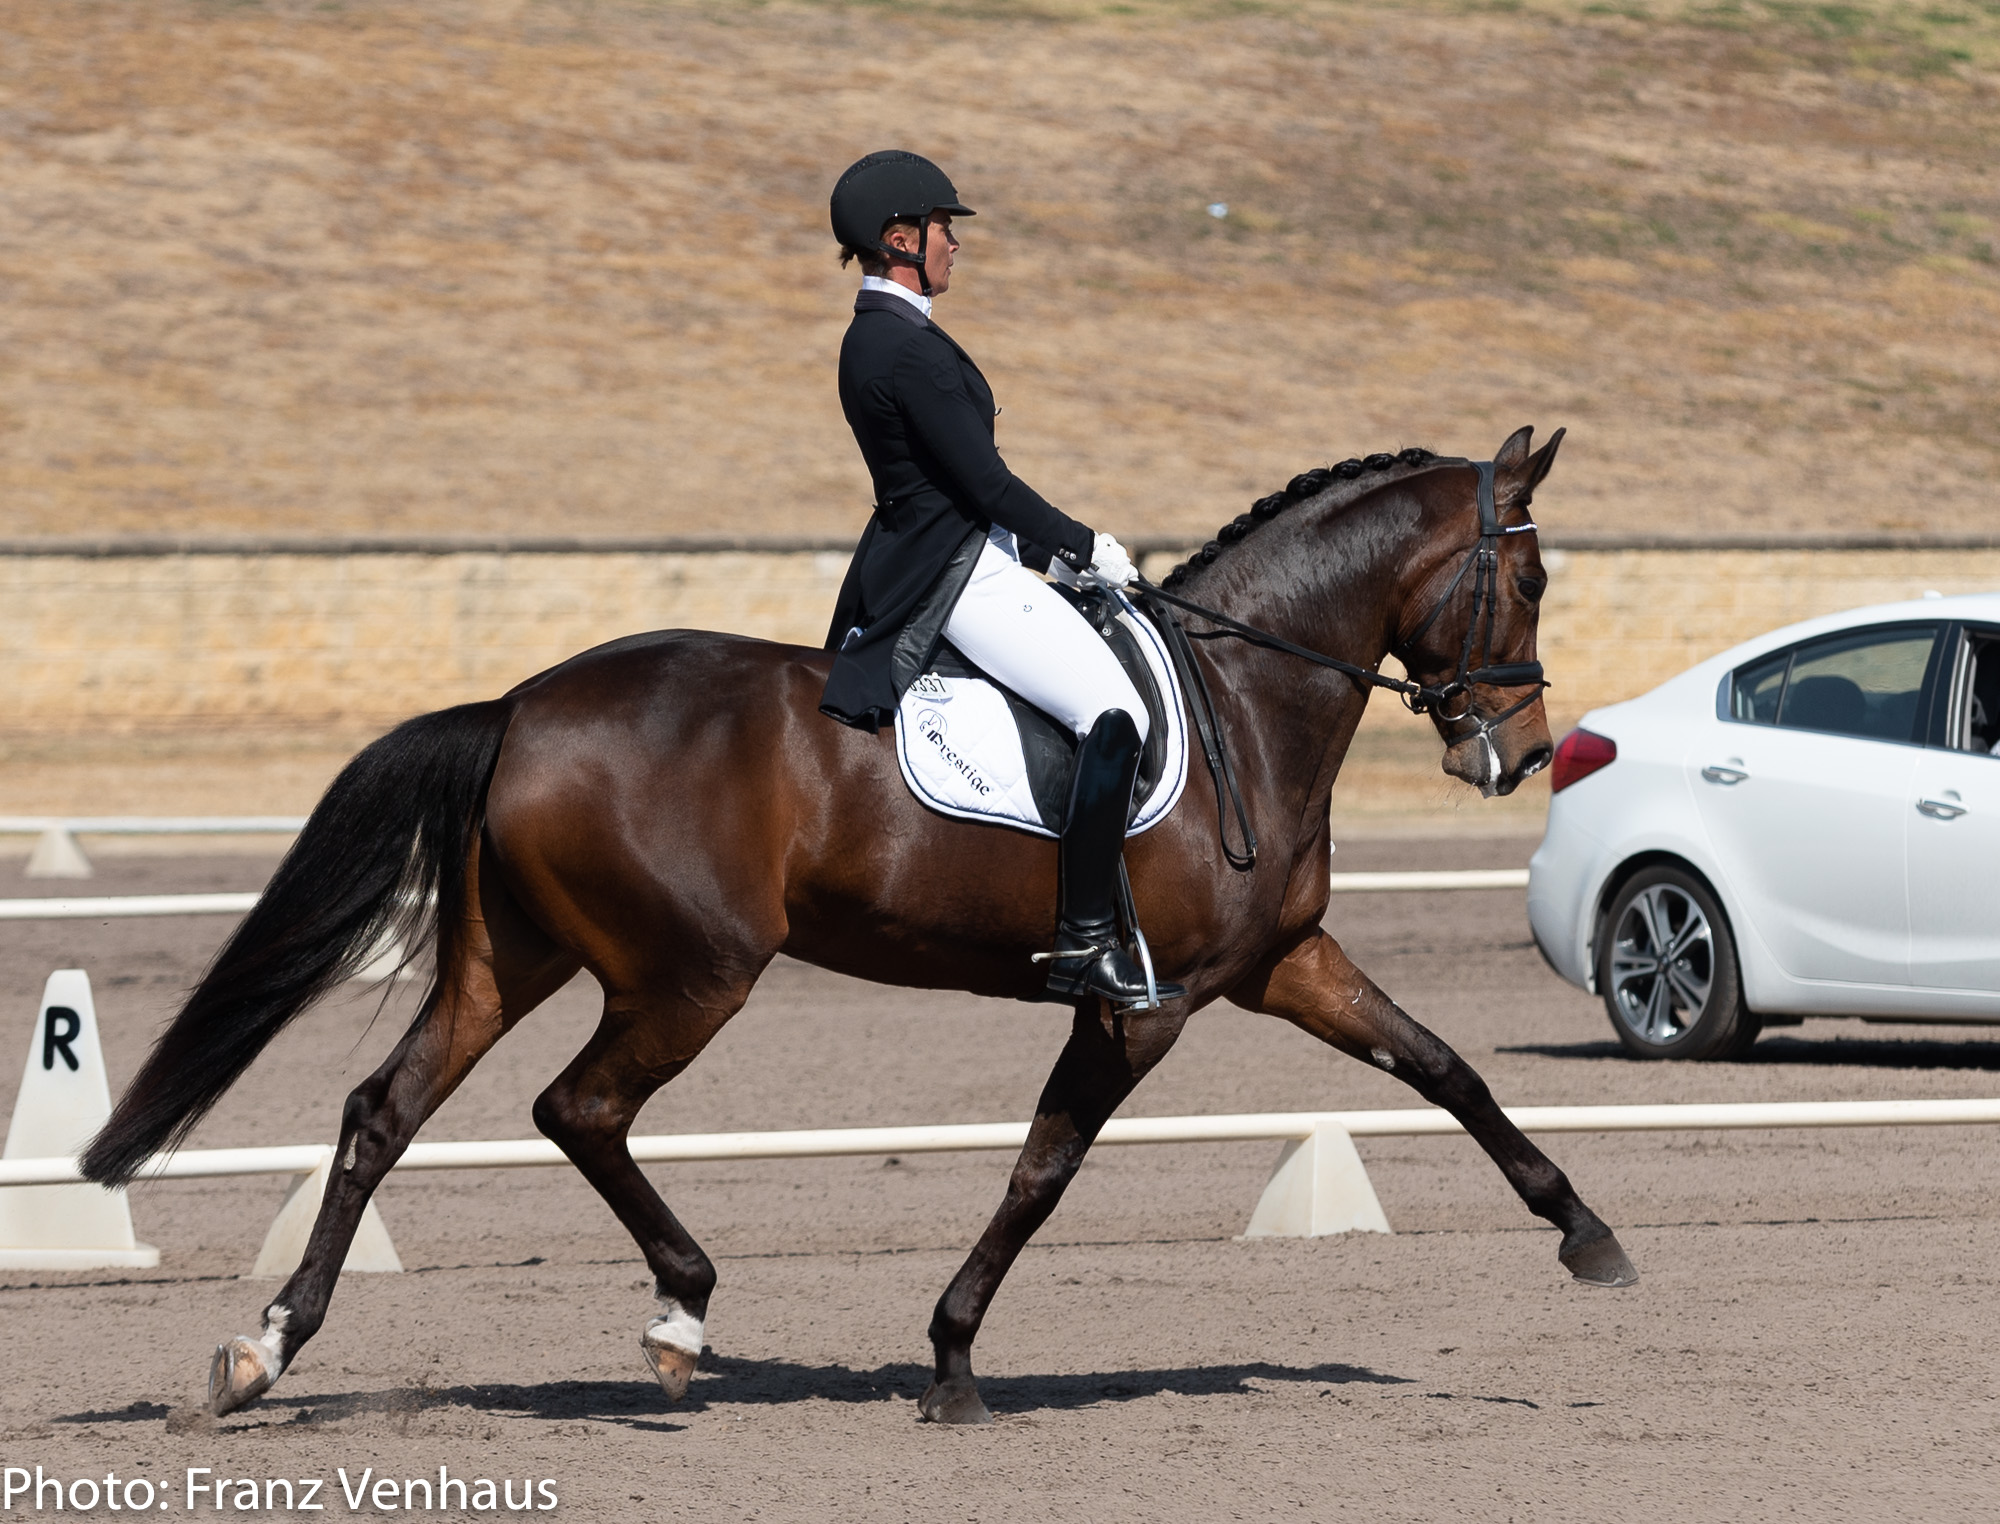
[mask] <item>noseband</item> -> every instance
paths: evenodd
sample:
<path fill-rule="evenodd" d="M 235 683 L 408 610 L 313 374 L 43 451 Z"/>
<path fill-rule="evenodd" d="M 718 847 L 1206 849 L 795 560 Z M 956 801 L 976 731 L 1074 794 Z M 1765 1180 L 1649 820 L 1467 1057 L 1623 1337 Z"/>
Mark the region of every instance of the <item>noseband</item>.
<path fill-rule="evenodd" d="M 1162 607 L 1155 610 L 1168 634 L 1169 648 L 1177 654 L 1183 641 L 1234 638 L 1294 656 L 1341 673 L 1361 685 L 1393 691 L 1414 714 L 1429 714 L 1444 725 L 1470 721 L 1497 779 L 1499 757 L 1491 738 L 1493 731 L 1533 702 L 1548 685 L 1541 662 L 1491 663 L 1491 648 L 1498 601 L 1499 544 L 1503 536 L 1536 532 L 1538 525 L 1501 526 L 1495 499 L 1493 461 L 1475 462 L 1480 538 L 1415 630 L 1390 650 L 1409 669 L 1414 646 L 1432 627 L 1471 574 L 1472 606 L 1455 673 L 1444 682 L 1427 684 L 1393 677 L 1299 645 L 1168 592 L 1142 578 L 1134 578 L 1142 599 L 1177 608 L 1217 626 L 1214 630 L 1189 634 Z M 1223 842 L 1226 857 L 1241 871 L 1253 866 L 1258 848 L 1222 745 L 1204 680 L 1189 659 L 1184 681 L 1217 789 L 1219 809 L 1225 784 L 1234 804 L 1244 844 L 1240 852 Z M 1495 716 L 1479 712 L 1471 690 L 1476 686 L 1528 687 L 1531 691 Z M 1464 705 L 1453 715 L 1447 708 L 1462 696 Z M 1473 666 L 1474 641 L 1478 641 L 1481 665 Z"/>

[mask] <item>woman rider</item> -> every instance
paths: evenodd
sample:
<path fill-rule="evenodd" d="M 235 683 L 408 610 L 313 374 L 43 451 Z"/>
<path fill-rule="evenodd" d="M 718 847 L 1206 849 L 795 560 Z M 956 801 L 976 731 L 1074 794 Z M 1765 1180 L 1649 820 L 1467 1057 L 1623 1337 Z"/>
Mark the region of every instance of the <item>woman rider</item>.
<path fill-rule="evenodd" d="M 858 260 L 864 277 L 838 364 L 841 403 L 872 476 L 877 501 L 842 587 L 826 645 L 838 653 L 820 707 L 833 718 L 871 731 L 891 722 L 904 690 L 929 668 L 939 640 L 946 640 L 984 673 L 1073 730 L 1080 744 L 1059 850 L 1060 913 L 1047 993 L 1064 1001 L 1093 995 L 1121 1003 L 1145 1003 L 1147 981 L 1116 935 L 1114 896 L 1130 801 L 1148 726 L 1147 709 L 1102 637 L 1037 571 L 1076 583 L 1085 572 L 1118 587 L 1136 575 L 1124 548 L 1052 506 L 1008 469 L 995 447 L 993 394 L 973 361 L 931 318 L 932 300 L 947 291 L 957 247 L 951 219 L 973 215 L 939 167 L 912 152 L 882 151 L 865 156 L 842 174 L 831 195 L 831 219 L 843 262 Z M 1178 985 L 1157 984 L 1162 1000 L 1185 993 Z"/>

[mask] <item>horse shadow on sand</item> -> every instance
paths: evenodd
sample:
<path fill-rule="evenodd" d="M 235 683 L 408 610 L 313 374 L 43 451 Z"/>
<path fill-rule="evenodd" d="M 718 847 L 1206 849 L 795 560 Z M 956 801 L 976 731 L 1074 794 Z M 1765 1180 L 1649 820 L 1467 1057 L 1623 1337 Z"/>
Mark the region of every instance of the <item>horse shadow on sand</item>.
<path fill-rule="evenodd" d="M 931 1377 L 928 1366 L 904 1361 L 859 1371 L 848 1367 L 720 1356 L 705 1350 L 701 1371 L 683 1404 L 669 1408 L 655 1382 L 639 1380 L 417 1386 L 365 1392 L 273 1393 L 231 1420 L 211 1420 L 204 1411 L 140 1402 L 123 1409 L 58 1415 L 55 1423 L 98 1424 L 166 1421 L 169 1430 L 309 1425 L 372 1416 L 403 1424 L 426 1410 L 458 1407 L 497 1417 L 614 1424 L 641 1430 L 675 1432 L 685 1426 L 664 1420 L 670 1415 L 733 1407 L 779 1406 L 813 1400 L 853 1404 L 917 1401 Z M 1338 1362 L 1301 1366 L 1249 1361 L 1238 1364 L 1108 1372 L 980 1377 L 980 1392 L 999 1417 L 1043 1411 L 1062 1411 L 1165 1395 L 1188 1396 L 1253 1395 L 1256 1382 L 1308 1385 L 1408 1385 L 1408 1379 Z"/>
<path fill-rule="evenodd" d="M 1929 1069 L 2000 1072 L 2000 1040 L 1872 1037 L 1805 1038 L 1767 1033 L 1743 1056 L 1721 1062 L 1747 1066 L 1856 1067 L 1886 1069 Z M 1635 1058 L 1619 1043 L 1610 1039 L 1570 1043 L 1542 1043 L 1498 1046 L 1496 1053 L 1576 1060 L 1624 1060 L 1634 1063 L 1651 1062 Z"/>

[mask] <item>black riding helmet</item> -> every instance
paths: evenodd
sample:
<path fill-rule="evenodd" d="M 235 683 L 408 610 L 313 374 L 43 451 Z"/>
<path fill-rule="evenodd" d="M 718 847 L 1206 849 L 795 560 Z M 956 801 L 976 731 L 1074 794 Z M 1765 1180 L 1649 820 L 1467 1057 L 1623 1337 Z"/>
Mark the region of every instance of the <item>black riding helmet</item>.
<path fill-rule="evenodd" d="M 936 211 L 962 217 L 976 214 L 960 202 L 951 181 L 937 165 L 919 155 L 901 150 L 882 150 L 859 159 L 841 175 L 832 192 L 830 210 L 833 233 L 844 247 L 872 251 L 916 266 L 924 295 L 932 294 L 926 268 L 929 216 Z M 919 229 L 919 249 L 913 256 L 887 244 L 883 235 L 889 223 L 902 220 L 914 221 Z"/>

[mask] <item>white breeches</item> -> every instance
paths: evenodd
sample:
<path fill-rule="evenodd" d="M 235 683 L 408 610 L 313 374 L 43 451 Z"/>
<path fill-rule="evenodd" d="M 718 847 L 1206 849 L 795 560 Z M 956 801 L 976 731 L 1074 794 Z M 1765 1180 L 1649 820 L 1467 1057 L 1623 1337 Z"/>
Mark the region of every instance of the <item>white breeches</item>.
<path fill-rule="evenodd" d="M 1106 642 L 1054 587 L 1031 572 L 990 539 L 943 632 L 952 645 L 992 678 L 1070 728 L 1081 740 L 1104 711 L 1121 708 L 1131 716 L 1143 744 L 1150 729 L 1145 704 Z"/>

